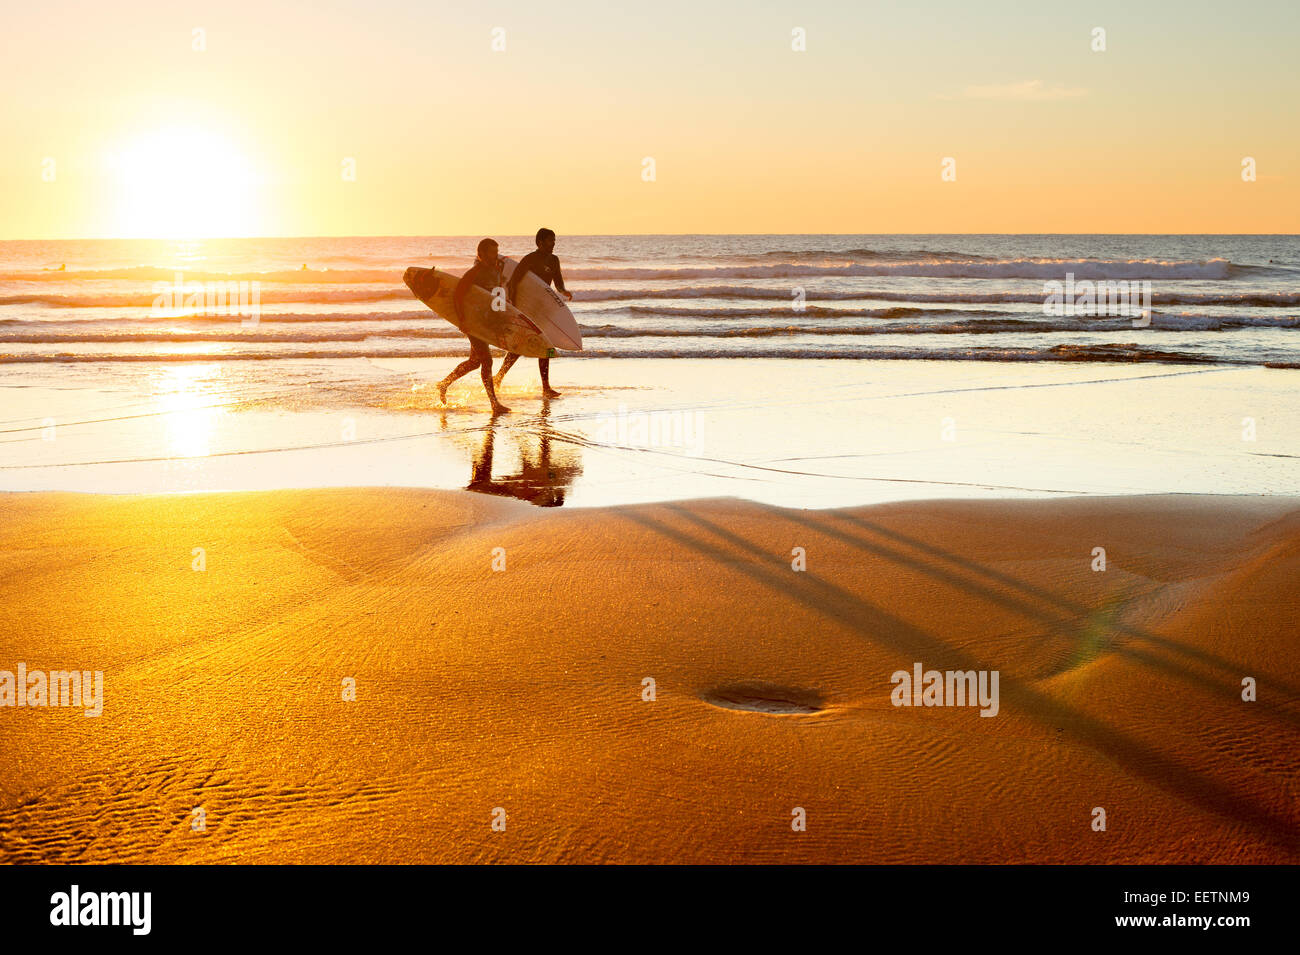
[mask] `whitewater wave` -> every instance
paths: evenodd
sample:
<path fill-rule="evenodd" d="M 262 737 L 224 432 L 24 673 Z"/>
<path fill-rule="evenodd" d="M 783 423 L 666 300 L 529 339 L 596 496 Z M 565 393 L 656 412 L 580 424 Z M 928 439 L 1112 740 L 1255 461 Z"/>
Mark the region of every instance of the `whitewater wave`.
<path fill-rule="evenodd" d="M 97 317 L 95 311 L 84 317 L 78 314 L 49 319 L 0 319 L 0 328 L 46 328 L 66 326 L 84 328 L 102 325 L 106 327 L 158 323 L 173 325 L 200 324 L 228 324 L 241 322 L 244 317 L 237 315 L 203 314 L 186 314 L 176 315 L 150 313 L 107 318 Z M 262 311 L 258 324 L 262 325 L 298 323 L 337 323 L 422 322 L 441 320 L 431 310 L 422 307 L 412 310 L 367 312 L 350 311 L 308 312 L 284 312 Z"/>
<path fill-rule="evenodd" d="M 654 279 L 772 278 L 839 277 L 884 277 L 1022 279 L 1064 280 L 1068 272 L 1078 280 L 1134 280 L 1177 279 L 1228 280 L 1239 270 L 1257 268 L 1249 266 L 1235 266 L 1225 258 L 1198 262 L 1177 262 L 1149 260 L 1115 261 L 1080 259 L 1017 259 L 1012 260 L 908 262 L 889 264 L 802 265 L 791 263 L 765 265 L 659 269 L 644 268 L 576 269 L 567 274 L 574 279 L 593 280 Z"/>
<path fill-rule="evenodd" d="M 609 326 L 582 329 L 583 339 L 602 338 L 684 338 L 697 339 L 720 338 L 765 338 L 787 336 L 838 336 L 968 334 L 996 334 L 1014 332 L 1072 332 L 1080 329 L 1055 326 L 1046 322 L 989 319 L 980 321 L 829 326 L 779 325 L 739 327 L 724 325 L 693 328 L 689 330 L 669 327 L 641 327 L 633 328 Z M 1131 330 L 1127 322 L 1122 329 Z"/>
<path fill-rule="evenodd" d="M 998 309 L 895 306 L 880 308 L 841 308 L 810 306 L 797 313 L 788 308 L 635 306 L 579 311 L 582 334 L 631 337 L 660 334 L 688 337 L 744 334 L 735 327 L 756 320 L 771 321 L 753 335 L 801 332 L 812 335 L 878 334 L 884 332 L 940 334 L 962 330 L 1027 332 L 1101 331 L 1134 327 L 1130 316 L 1045 316 L 1038 310 L 1007 311 Z M 461 334 L 427 309 L 378 312 L 270 312 L 249 323 L 237 315 L 154 315 L 102 318 L 77 316 L 58 320 L 0 319 L 0 342 L 125 342 L 261 340 L 272 341 L 356 341 L 371 337 L 440 338 Z M 1156 331 L 1224 331 L 1236 329 L 1300 329 L 1300 315 L 1175 312 L 1151 310 L 1146 327 Z M 621 325 L 609 320 L 625 317 L 674 320 L 662 329 L 646 324 Z"/>
<path fill-rule="evenodd" d="M 950 250 L 882 250 L 863 247 L 846 249 L 810 248 L 792 248 L 757 251 L 730 251 L 724 255 L 728 261 L 767 262 L 787 260 L 792 261 L 835 261 L 844 262 L 867 261 L 890 261 L 913 262 L 938 261 L 996 261 L 997 257 Z M 594 263 L 612 263 L 645 262 L 645 255 L 588 255 L 583 257 L 583 264 L 589 267 Z M 708 261 L 709 255 L 683 252 L 682 259 L 689 261 Z"/>
<path fill-rule="evenodd" d="M 1059 334 L 1083 332 L 1133 332 L 1131 318 L 1054 318 L 1016 317 L 1001 313 L 988 313 L 969 318 L 952 320 L 953 313 L 932 313 L 947 320 L 899 321 L 923 310 L 900 310 L 911 314 L 877 317 L 874 325 L 850 321 L 865 316 L 848 316 L 844 323 L 746 325 L 742 322 L 719 324 L 715 315 L 711 324 L 656 326 L 581 325 L 583 338 L 674 338 L 693 339 L 896 335 L 1005 334 Z M 247 326 L 228 320 L 223 327 L 208 329 L 177 328 L 169 331 L 123 326 L 116 322 L 63 323 L 56 326 L 0 323 L 0 343 L 43 344 L 93 343 L 135 344 L 214 342 L 237 344 L 358 342 L 394 339 L 422 340 L 463 339 L 462 332 L 444 322 L 369 323 L 378 327 L 349 329 L 338 327 L 338 322 L 287 322 L 264 321 Z M 1253 316 L 1156 315 L 1148 328 L 1160 332 L 1222 331 L 1251 328 L 1300 328 L 1300 318 L 1273 318 Z M 788 320 L 786 315 L 769 316 Z"/>
<path fill-rule="evenodd" d="M 604 314 L 652 315 L 660 317 L 686 318 L 731 318 L 782 317 L 797 316 L 834 319 L 839 318 L 868 317 L 887 319 L 943 313 L 947 310 L 900 306 L 881 308 L 831 308 L 813 305 L 807 306 L 797 312 L 788 307 L 784 308 L 687 308 L 668 306 L 631 305 L 607 310 L 588 310 L 577 313 L 580 318 L 597 318 Z M 981 310 L 981 314 L 993 315 L 1009 313 Z"/>
<path fill-rule="evenodd" d="M 935 320 L 920 322 L 881 321 L 877 324 L 766 325 L 743 328 L 727 325 L 672 327 L 581 326 L 584 337 L 633 337 L 650 336 L 685 337 L 762 337 L 774 335 L 847 335 L 1041 333 L 1049 334 L 1146 330 L 1160 332 L 1222 331 L 1259 328 L 1300 329 L 1300 317 L 1236 316 L 1215 316 L 1154 313 L 1146 326 L 1135 326 L 1132 317 L 1081 317 L 1047 318 L 1031 316 L 1017 317 L 1010 313 L 988 312 L 968 319 L 950 320 L 957 313 L 937 310 L 899 310 L 914 314 L 887 318 L 915 317 L 915 313 L 934 316 Z"/>
<path fill-rule="evenodd" d="M 283 284 L 362 284 L 391 281 L 400 283 L 403 267 L 376 269 L 310 269 L 222 272 L 191 270 L 140 265 L 116 268 L 0 272 L 0 282 L 52 283 L 98 281 L 176 282 L 178 274 L 183 282 L 205 282 L 255 281 Z"/>
<path fill-rule="evenodd" d="M 260 326 L 239 330 L 152 332 L 147 333 L 64 331 L 38 334 L 0 333 L 0 343 L 38 345 L 69 344 L 142 344 L 212 342 L 243 346 L 274 343 L 339 343 L 401 339 L 413 340 L 464 339 L 463 334 L 450 325 L 432 327 L 354 331 L 269 331 Z M 983 322 L 888 325 L 812 326 L 787 325 L 742 327 L 728 326 L 697 327 L 688 330 L 666 327 L 627 328 L 614 326 L 584 327 L 582 333 L 585 339 L 604 338 L 679 338 L 697 340 L 713 338 L 763 338 L 785 336 L 853 336 L 883 334 L 930 334 L 1070 331 L 1074 329 L 1054 328 L 1046 323 L 991 322 Z"/>
<path fill-rule="evenodd" d="M 1221 258 L 1199 261 L 1068 259 L 1030 258 L 996 259 L 964 254 L 922 261 L 885 261 L 819 265 L 788 262 L 765 264 L 661 268 L 645 267 L 576 267 L 565 271 L 569 279 L 591 281 L 642 279 L 681 280 L 740 278 L 890 277 L 1063 280 L 1068 272 L 1078 280 L 1136 280 L 1149 279 L 1227 280 L 1248 272 L 1264 273 L 1287 270 L 1236 264 Z M 230 272 L 186 271 L 150 266 L 136 266 L 124 268 L 0 273 L 0 282 L 50 283 L 100 281 L 174 282 L 179 274 L 184 282 L 257 281 L 264 284 L 365 284 L 400 283 L 400 269 L 312 269 Z"/>
<path fill-rule="evenodd" d="M 647 287 L 612 289 L 580 289 L 574 295 L 575 311 L 581 311 L 584 304 L 610 302 L 684 300 L 707 298 L 726 300 L 741 299 L 794 302 L 792 291 L 787 288 L 739 285 L 705 285 L 684 287 Z M 1040 291 L 1022 292 L 1004 290 L 985 292 L 960 290 L 932 292 L 873 289 L 854 290 L 805 288 L 805 303 L 864 300 L 951 304 L 1042 304 L 1046 295 Z M 130 292 L 70 293 L 20 292 L 0 295 L 0 306 L 33 306 L 63 309 L 118 308 L 151 309 L 157 296 L 152 293 Z M 414 301 L 405 285 L 346 289 L 262 289 L 258 300 L 264 305 L 361 304 L 388 301 Z M 1264 307 L 1300 306 L 1300 292 L 1252 292 L 1239 294 L 1153 291 L 1152 304 L 1165 305 Z"/>
<path fill-rule="evenodd" d="M 130 308 L 151 309 L 157 297 L 154 293 L 105 293 L 90 294 L 60 294 L 20 293 L 0 295 L 0 305 L 31 305 L 54 308 Z M 263 304 L 363 303 L 404 299 L 411 300 L 413 296 L 405 286 L 384 288 L 356 289 L 336 289 L 317 291 L 298 290 L 290 291 L 261 289 L 259 301 Z"/>
<path fill-rule="evenodd" d="M 1131 343 L 1084 345 L 1071 344 L 1037 348 L 1000 346 L 953 348 L 890 346 L 876 347 L 848 346 L 819 349 L 814 352 L 798 347 L 768 347 L 752 352 L 738 352 L 733 349 L 620 349 L 612 351 L 593 348 L 571 356 L 575 358 L 762 358 L 955 361 L 1141 363 L 1294 367 L 1299 363 L 1274 357 L 1244 358 L 1230 356 L 1155 349 Z M 464 357 L 467 349 L 443 346 L 416 349 L 396 348 L 381 351 L 352 352 L 315 348 L 246 352 L 234 355 L 195 352 L 96 354 L 72 352 L 50 353 L 0 353 L 0 364 L 132 362 L 147 363 L 302 360 L 336 360 L 342 358 L 437 358 Z"/>
<path fill-rule="evenodd" d="M 1042 305 L 1046 296 L 1041 292 L 990 291 L 986 292 L 958 290 L 939 292 L 902 291 L 882 289 L 846 290 L 825 290 L 805 289 L 805 302 L 874 300 L 879 301 L 966 304 L 1004 304 L 1025 303 Z M 712 285 L 677 288 L 649 288 L 585 290 L 575 293 L 575 302 L 603 302 L 649 300 L 672 300 L 706 298 L 727 299 L 748 299 L 793 302 L 791 289 L 755 286 Z M 1273 293 L 1255 292 L 1238 294 L 1152 291 L 1152 303 L 1163 305 L 1222 305 L 1242 307 L 1283 307 L 1300 305 L 1300 293 Z"/>
<path fill-rule="evenodd" d="M 265 325 L 242 326 L 234 322 L 229 329 L 207 331 L 143 332 L 133 331 L 99 332 L 76 330 L 26 334 L 0 331 L 0 343 L 49 344 L 88 343 L 112 343 L 116 344 L 218 342 L 237 344 L 247 343 L 356 342 L 391 338 L 420 339 L 465 339 L 464 334 L 449 324 L 440 322 L 425 328 L 376 329 L 356 331 L 331 330 L 315 332 L 301 330 L 293 331 L 268 330 Z"/>
<path fill-rule="evenodd" d="M 989 262 L 998 261 L 997 257 L 946 250 L 879 250 L 867 248 L 857 248 L 845 250 L 823 249 L 801 249 L 775 250 L 752 254 L 749 258 L 770 260 L 787 258 L 796 259 L 891 261 L 908 263 L 931 262 Z M 742 256 L 731 256 L 736 259 Z"/>

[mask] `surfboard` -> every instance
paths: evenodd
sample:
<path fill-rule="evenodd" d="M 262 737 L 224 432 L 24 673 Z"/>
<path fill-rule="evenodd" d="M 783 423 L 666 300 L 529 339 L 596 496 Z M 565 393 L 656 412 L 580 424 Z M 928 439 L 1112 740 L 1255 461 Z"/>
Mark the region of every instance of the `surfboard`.
<path fill-rule="evenodd" d="M 545 337 L 557 347 L 568 350 L 582 350 L 581 333 L 576 319 L 561 296 L 549 285 L 534 273 L 529 272 L 520 282 L 516 290 L 515 305 L 537 324 Z M 505 256 L 503 263 L 503 280 L 508 282 L 518 264 L 516 260 Z"/>
<path fill-rule="evenodd" d="M 437 314 L 466 334 L 483 340 L 506 351 L 528 357 L 547 358 L 556 355 L 556 350 L 533 321 L 517 308 L 506 303 L 503 311 L 492 309 L 493 295 L 479 286 L 472 286 L 462 304 L 464 323 L 459 319 L 453 304 L 453 293 L 461 276 L 434 268 L 410 267 L 404 271 L 403 281 L 416 297 Z"/>

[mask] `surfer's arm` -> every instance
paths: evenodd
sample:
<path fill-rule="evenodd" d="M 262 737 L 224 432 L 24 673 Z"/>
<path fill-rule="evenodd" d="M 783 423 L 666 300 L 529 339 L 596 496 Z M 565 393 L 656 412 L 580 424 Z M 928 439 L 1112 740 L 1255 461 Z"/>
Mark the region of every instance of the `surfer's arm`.
<path fill-rule="evenodd" d="M 572 295 L 565 287 L 558 257 L 553 257 L 554 280 L 556 288 L 569 299 L 572 300 Z"/>
<path fill-rule="evenodd" d="M 507 285 L 507 293 L 508 301 L 513 304 L 516 298 L 518 284 L 527 273 L 531 271 L 535 260 L 534 253 L 529 253 L 523 257 L 515 268 Z"/>

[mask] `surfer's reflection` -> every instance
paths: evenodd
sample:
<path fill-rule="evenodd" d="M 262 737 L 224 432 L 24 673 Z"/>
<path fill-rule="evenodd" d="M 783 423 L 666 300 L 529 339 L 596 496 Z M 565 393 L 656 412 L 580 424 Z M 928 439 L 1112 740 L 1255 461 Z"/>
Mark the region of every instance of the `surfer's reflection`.
<path fill-rule="evenodd" d="M 482 445 L 473 456 L 470 482 L 465 489 L 481 493 L 518 498 L 538 506 L 552 507 L 564 504 L 566 491 L 581 472 L 578 445 L 554 440 L 549 425 L 549 401 L 544 399 L 537 430 L 509 430 L 518 436 L 519 454 L 519 473 L 492 478 L 497 427 L 495 418 L 486 427 Z"/>

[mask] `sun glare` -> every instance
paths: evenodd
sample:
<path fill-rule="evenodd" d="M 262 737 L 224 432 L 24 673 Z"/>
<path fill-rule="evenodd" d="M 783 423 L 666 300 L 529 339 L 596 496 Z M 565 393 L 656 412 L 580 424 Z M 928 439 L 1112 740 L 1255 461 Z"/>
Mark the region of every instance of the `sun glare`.
<path fill-rule="evenodd" d="M 260 228 L 259 187 L 254 168 L 229 140 L 208 130 L 192 127 L 171 127 L 140 136 L 109 157 L 118 195 L 113 221 L 118 236 L 126 238 L 183 238 L 255 235 Z"/>
<path fill-rule="evenodd" d="M 224 408 L 212 406 L 219 403 L 223 395 L 216 366 L 200 364 L 171 367 L 155 384 L 154 391 L 158 407 L 166 424 L 167 442 L 170 453 L 177 458 L 206 456 L 210 451 L 210 442 L 218 420 L 225 414 Z"/>

